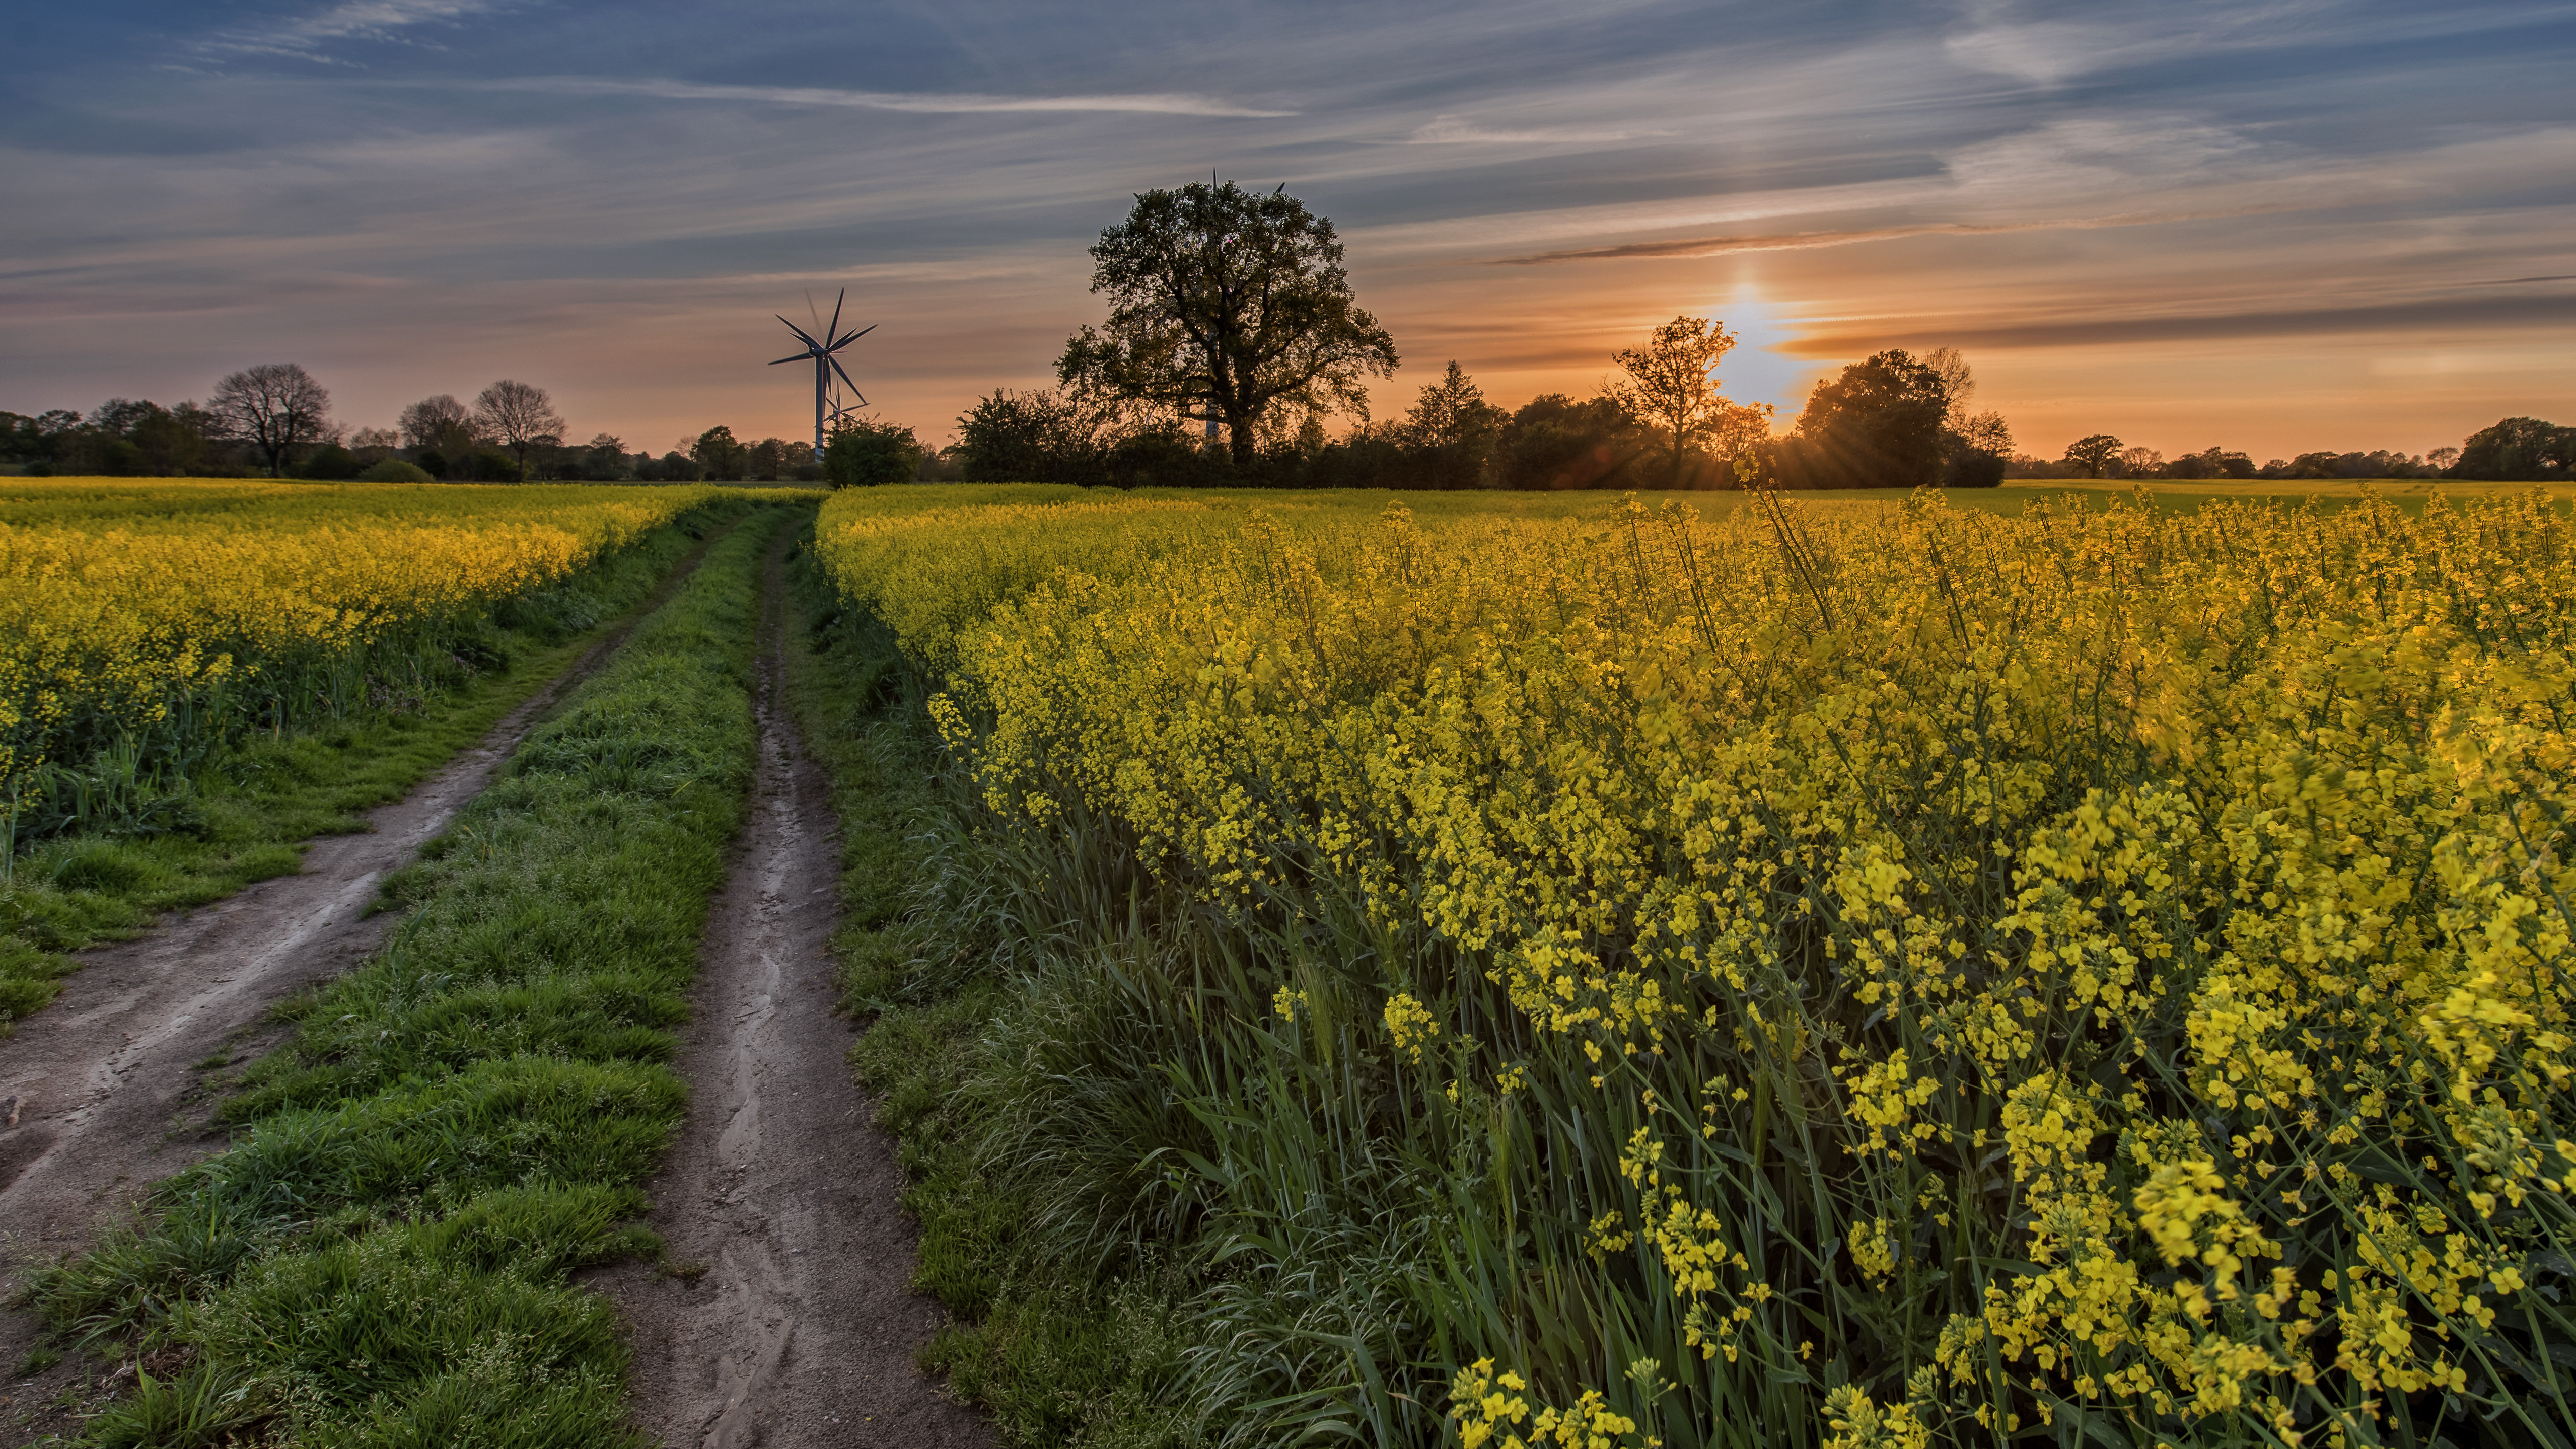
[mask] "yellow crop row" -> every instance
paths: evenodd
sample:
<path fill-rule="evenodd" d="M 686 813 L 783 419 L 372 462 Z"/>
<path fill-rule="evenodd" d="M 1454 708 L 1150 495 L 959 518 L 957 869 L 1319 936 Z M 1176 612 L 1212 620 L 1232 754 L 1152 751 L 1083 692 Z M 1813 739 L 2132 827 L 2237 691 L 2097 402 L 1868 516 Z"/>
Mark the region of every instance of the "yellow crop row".
<path fill-rule="evenodd" d="M 150 727 L 207 690 L 355 650 L 412 625 L 470 617 L 509 597 L 562 582 L 589 562 L 721 494 L 714 488 L 436 487 L 72 479 L 0 479 L 0 797 L 7 797 L 68 740 Z"/>
<path fill-rule="evenodd" d="M 932 709 L 1002 827 L 1080 850 L 1097 830 L 1257 936 L 1368 963 L 1379 1062 L 1404 1131 L 1448 1133 L 1422 1157 L 1528 1183 L 1488 1228 L 1465 1206 L 1444 1227 L 1449 1413 L 1467 1444 L 1687 1442 L 1802 1404 L 1794 1439 L 1843 1447 L 1988 1442 L 2101 1426 L 2111 1442 L 2366 1443 L 2474 1413 L 2505 1443 L 2576 1435 L 2570 941 L 2576 926 L 2576 526 L 2546 498 L 2323 511 L 2214 503 L 2193 513 L 2038 504 L 2010 518 L 1942 504 L 1740 506 L 1719 521 L 1628 505 L 1560 521 L 1408 514 L 1361 525 L 1298 502 L 1024 499 L 980 506 L 966 496 L 835 496 L 817 527 L 822 562 L 945 683 Z M 1296 1041 L 1313 972 L 1285 963 L 1252 1041 Z"/>

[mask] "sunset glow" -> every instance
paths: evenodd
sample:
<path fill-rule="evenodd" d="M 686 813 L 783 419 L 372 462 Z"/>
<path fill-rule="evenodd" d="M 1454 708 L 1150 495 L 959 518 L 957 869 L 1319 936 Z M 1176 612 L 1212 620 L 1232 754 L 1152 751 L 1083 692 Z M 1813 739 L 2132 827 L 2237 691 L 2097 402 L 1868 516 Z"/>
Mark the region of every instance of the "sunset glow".
<path fill-rule="evenodd" d="M 658 449 L 720 421 L 746 437 L 807 431 L 810 397 L 779 368 L 776 321 L 847 285 L 856 314 L 883 325 L 849 357 L 878 412 L 940 442 L 963 407 L 996 385 L 1045 385 L 1068 331 L 1098 316 L 1083 249 L 1141 190 L 1214 175 L 1288 189 L 1340 228 L 1358 296 L 1394 334 L 1406 366 L 1374 394 L 1383 415 L 1455 357 L 1498 403 L 1596 389 L 1613 351 L 1677 312 L 1718 316 L 1742 339 L 1722 373 L 1735 396 L 1777 403 L 1785 428 L 1815 376 L 1885 346 L 1962 348 L 2024 448 L 2046 453 L 2097 430 L 2164 450 L 2434 449 L 2504 415 L 2576 416 L 2576 108 L 2564 84 L 2576 23 L 2557 5 L 1905 5 L 1831 16 L 1802 7 L 1122 7 L 1083 13 L 981 3 L 845 8 L 265 2 L 221 11 L 172 4 L 15 17 L 0 152 L 13 193 L 0 229 L 0 404 L 23 413 L 138 395 L 173 403 L 247 362 L 300 360 L 331 386 L 345 424 L 383 427 L 413 398 L 520 376 L 550 387 L 575 428 Z"/>

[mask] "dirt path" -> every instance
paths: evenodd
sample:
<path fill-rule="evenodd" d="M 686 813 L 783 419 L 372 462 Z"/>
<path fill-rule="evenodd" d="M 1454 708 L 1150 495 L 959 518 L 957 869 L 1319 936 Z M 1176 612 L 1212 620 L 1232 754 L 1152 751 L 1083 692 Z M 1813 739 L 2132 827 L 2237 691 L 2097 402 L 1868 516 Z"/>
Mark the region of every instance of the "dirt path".
<path fill-rule="evenodd" d="M 856 1030 L 833 1012 L 836 996 L 829 946 L 837 915 L 838 861 L 826 774 L 802 749 L 781 696 L 784 532 L 767 563 L 758 709 L 761 737 L 757 798 L 730 881 L 711 917 L 678 1068 L 692 1084 L 691 1115 L 650 1189 L 656 1205 L 649 1222 L 693 1276 L 658 1276 L 644 1264 L 622 1265 L 595 1280 L 623 1305 L 632 1328 L 637 1424 L 674 1449 L 741 1449 L 754 1445 L 973 1446 L 993 1443 L 988 1427 L 919 1374 L 911 1358 L 944 1317 L 938 1305 L 909 1291 L 916 1231 L 897 1205 L 904 1181 L 891 1141 L 877 1130 L 845 1060 Z"/>
<path fill-rule="evenodd" d="M 408 863 L 487 782 L 523 736 L 697 566 L 708 544 L 701 542 L 622 624 L 405 799 L 369 812 L 370 832 L 318 839 L 307 850 L 300 873 L 258 883 L 219 903 L 172 919 L 142 938 L 90 952 L 57 1001 L 0 1042 L 0 1274 L 0 1303 L 12 1297 L 26 1266 L 85 1246 L 99 1223 L 128 1211 L 152 1185 L 221 1145 L 196 1066 L 266 1024 L 271 1007 L 298 990 L 341 973 L 372 956 L 396 916 L 365 914 L 385 873 Z M 39 1334 L 33 1314 L 0 1311 L 0 1373 L 20 1362 Z M 19 1407 L 56 1389 L 42 1380 L 0 1387 Z"/>

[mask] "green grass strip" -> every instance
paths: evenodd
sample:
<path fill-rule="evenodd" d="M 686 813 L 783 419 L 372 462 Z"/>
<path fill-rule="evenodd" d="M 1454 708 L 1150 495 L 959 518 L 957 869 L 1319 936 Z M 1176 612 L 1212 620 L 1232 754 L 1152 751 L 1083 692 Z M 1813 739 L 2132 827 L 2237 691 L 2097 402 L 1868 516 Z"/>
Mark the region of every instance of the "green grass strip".
<path fill-rule="evenodd" d="M 304 1002 L 297 1039 L 254 1069 L 236 1145 L 166 1183 L 142 1226 L 40 1277 L 32 1297 L 60 1334 L 129 1346 L 163 1371 L 89 1425 L 87 1440 L 104 1445 L 211 1446 L 247 1430 L 309 1446 L 623 1444 L 623 1350 L 609 1304 L 568 1281 L 577 1266 L 649 1250 L 640 1187 L 681 1116 L 685 1086 L 667 1066 L 708 910 L 755 773 L 756 731 L 750 704 L 761 560 L 768 540 L 806 510 L 764 509 L 714 546 L 697 572 L 516 754 L 503 774 L 390 890 L 407 913 L 379 958 Z"/>
<path fill-rule="evenodd" d="M 1205 1339 L 1185 1310 L 1186 1285 L 1171 1274 L 1146 1272 L 1115 1281 L 1046 1253 L 1031 1225 L 1031 1192 L 985 1173 L 977 1148 L 1012 1106 L 997 1066 L 994 1028 L 1023 1007 L 1010 977 L 1031 953 L 1026 923 L 1008 919 L 1002 864 L 971 825 L 972 783 L 958 780 L 922 709 L 922 682 L 881 622 L 844 602 L 803 552 L 792 567 L 796 628 L 786 644 L 787 694 L 805 745 L 829 770 L 841 832 L 843 925 L 835 943 L 846 1007 L 869 1024 L 851 1056 L 857 1076 L 880 1097 L 876 1125 L 895 1135 L 908 1182 L 902 1203 L 922 1225 L 914 1285 L 960 1314 L 920 1354 L 920 1366 L 990 1413 L 1005 1444 L 1138 1449 L 1192 1443 L 1184 1396 L 1176 1387 L 1187 1353 Z"/>
<path fill-rule="evenodd" d="M 259 881 L 298 871 L 305 847 L 314 837 L 365 830 L 364 811 L 396 800 L 482 737 L 503 716 L 546 685 L 640 605 L 696 542 L 742 512 L 743 504 L 728 503 L 682 516 L 557 587 L 506 604 L 466 644 L 480 668 L 454 686 L 388 709 L 280 738 L 255 738 L 223 754 L 189 783 L 190 827 L 161 833 L 79 834 L 46 841 L 18 858 L 0 878 L 0 1035 L 52 1000 L 77 964 L 68 953 L 136 933 L 164 911 L 213 903 Z"/>

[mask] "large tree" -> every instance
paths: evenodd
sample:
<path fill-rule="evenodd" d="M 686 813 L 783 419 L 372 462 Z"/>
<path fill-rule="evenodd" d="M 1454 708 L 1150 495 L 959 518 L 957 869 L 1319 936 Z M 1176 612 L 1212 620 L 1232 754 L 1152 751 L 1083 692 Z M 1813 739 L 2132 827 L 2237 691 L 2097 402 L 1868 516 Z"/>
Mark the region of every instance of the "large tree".
<path fill-rule="evenodd" d="M 1947 385 L 1939 372 L 1900 349 L 1891 349 L 1846 367 L 1839 378 L 1817 383 L 1795 429 L 1811 456 L 1808 466 L 1815 483 L 1834 487 L 1912 487 L 1934 485 L 1940 480 L 1949 403 Z"/>
<path fill-rule="evenodd" d="M 1232 458 L 1239 467 L 1253 462 L 1264 418 L 1281 407 L 1311 413 L 1345 409 L 1365 415 L 1364 375 L 1390 376 L 1398 361 L 1392 338 L 1354 299 L 1333 227 L 1283 191 L 1255 194 L 1236 185 L 1193 182 L 1178 189 L 1143 192 L 1125 222 L 1104 232 L 1095 246 L 1092 290 L 1108 296 L 1112 311 L 1102 327 L 1086 326 L 1071 338 L 1058 366 L 1059 380 L 1085 402 L 1119 401 L 1175 410 L 1183 419 L 1220 421 L 1228 428 Z"/>
<path fill-rule="evenodd" d="M 532 446 L 558 444 L 568 424 L 555 410 L 545 388 L 505 379 L 486 387 L 476 398 L 474 421 L 490 436 L 512 450 L 521 478 L 525 479 L 527 453 Z"/>
<path fill-rule="evenodd" d="M 1711 319 L 1680 316 L 1654 329 L 1644 347 L 1618 351 L 1613 357 L 1626 376 L 1613 382 L 1608 393 L 1664 444 L 1672 485 L 1679 486 L 1691 446 L 1703 445 L 1730 459 L 1767 436 L 1773 409 L 1767 404 L 1737 404 L 1721 395 L 1716 370 L 1721 358 L 1736 344 L 1736 337 Z"/>
<path fill-rule="evenodd" d="M 328 391 L 298 364 L 261 364 L 223 377 L 210 397 L 207 410 L 228 435 L 248 441 L 262 453 L 271 477 L 281 476 L 286 456 L 299 445 L 319 439 L 326 428 L 330 402 Z"/>
<path fill-rule="evenodd" d="M 2555 480 L 2576 473 L 2576 428 L 2561 427 L 2535 417 L 2509 417 L 2466 438 L 2451 472 L 2457 477 L 2487 480 Z"/>
<path fill-rule="evenodd" d="M 2077 469 L 2087 478 L 2102 478 L 2115 464 L 2122 454 L 2124 444 L 2115 435 L 2097 434 L 2086 436 L 2069 445 L 2062 460 L 2066 466 Z"/>

